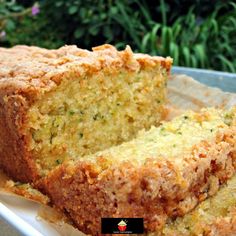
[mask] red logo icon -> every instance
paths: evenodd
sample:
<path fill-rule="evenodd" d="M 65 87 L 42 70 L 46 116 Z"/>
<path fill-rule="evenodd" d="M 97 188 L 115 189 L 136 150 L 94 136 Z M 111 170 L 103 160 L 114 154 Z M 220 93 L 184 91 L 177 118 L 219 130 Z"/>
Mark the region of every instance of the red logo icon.
<path fill-rule="evenodd" d="M 118 223 L 118 227 L 119 231 L 123 232 L 124 231 L 126 230 L 127 226 L 126 222 L 122 220 Z"/>

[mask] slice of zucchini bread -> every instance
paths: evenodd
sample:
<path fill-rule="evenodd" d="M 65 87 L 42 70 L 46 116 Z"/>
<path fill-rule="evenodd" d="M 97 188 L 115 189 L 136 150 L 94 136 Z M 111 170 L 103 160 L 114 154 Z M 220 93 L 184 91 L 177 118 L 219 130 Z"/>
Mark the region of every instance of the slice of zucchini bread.
<path fill-rule="evenodd" d="M 222 186 L 222 188 L 218 191 L 216 195 L 206 200 L 199 204 L 199 206 L 190 213 L 178 218 L 175 221 L 167 223 L 161 232 L 150 233 L 149 236 L 197 236 L 201 235 L 208 236 L 236 236 L 236 175 L 234 175 L 232 179 L 228 180 L 226 185 Z"/>
<path fill-rule="evenodd" d="M 80 49 L 75 46 L 66 46 L 56 50 L 48 50 L 36 47 L 18 46 L 8 49 L 0 47 L 0 167 L 16 180 L 23 181 L 33 181 L 45 175 L 57 165 L 70 158 L 87 155 L 131 139 L 141 129 L 147 129 L 159 122 L 165 113 L 164 105 L 166 94 L 166 81 L 171 67 L 172 59 L 133 53 L 128 45 L 124 51 L 117 51 L 112 45 L 102 45 L 94 48 L 90 51 Z"/>
<path fill-rule="evenodd" d="M 197 113 L 189 111 L 169 122 L 165 122 L 157 128 L 153 127 L 148 131 L 142 132 L 133 140 L 122 144 L 76 160 L 71 160 L 59 166 L 48 175 L 40 184 L 40 188 L 49 195 L 54 205 L 71 217 L 77 227 L 85 233 L 100 234 L 100 222 L 102 217 L 139 217 L 144 218 L 145 230 L 149 232 L 160 230 L 170 218 L 184 215 L 192 209 L 200 202 L 216 193 L 220 184 L 224 183 L 228 179 L 233 176 L 236 166 L 236 108 L 226 111 L 209 108 Z"/>

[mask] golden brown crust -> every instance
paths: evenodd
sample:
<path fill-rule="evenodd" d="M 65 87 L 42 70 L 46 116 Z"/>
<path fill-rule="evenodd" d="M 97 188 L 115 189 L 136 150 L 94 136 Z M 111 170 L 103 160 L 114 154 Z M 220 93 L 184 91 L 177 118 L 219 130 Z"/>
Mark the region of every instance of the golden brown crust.
<path fill-rule="evenodd" d="M 27 149 L 27 142 L 26 137 L 22 134 L 22 130 L 21 130 L 24 126 L 24 116 L 27 105 L 24 97 L 20 95 L 12 95 L 6 103 L 1 95 L 0 98 L 0 146 L 1 148 L 0 153 L 1 157 L 0 166 L 9 176 L 12 176 L 22 181 L 26 181 L 33 180 L 37 178 L 36 166 Z"/>
<path fill-rule="evenodd" d="M 61 210 L 68 214 L 80 230 L 87 233 L 99 233 L 100 221 L 100 217 L 144 217 L 145 229 L 149 231 L 155 231 L 162 228 L 168 217 L 182 216 L 195 207 L 197 203 L 216 193 L 219 183 L 223 183 L 232 176 L 235 171 L 236 164 L 235 151 L 236 147 L 235 136 L 235 127 L 231 130 L 229 129 L 217 136 L 215 143 L 209 143 L 203 142 L 194 148 L 193 152 L 200 154 L 188 158 L 183 172 L 179 172 L 179 168 L 169 161 L 164 161 L 155 162 L 155 159 L 151 159 L 144 165 L 138 166 L 134 164 L 126 162 L 107 168 L 104 164 L 104 160 L 102 159 L 94 165 L 89 162 L 79 161 L 76 166 L 72 163 L 64 164 L 55 170 L 41 183 L 39 183 L 41 189 L 49 195 L 53 203 Z M 203 157 L 201 154 L 202 149 L 207 150 L 207 155 Z"/>
<path fill-rule="evenodd" d="M 5 93 L 23 93 L 30 102 L 40 98 L 40 95 L 53 89 L 59 85 L 63 79 L 74 79 L 74 75 L 81 76 L 99 71 L 106 68 L 111 72 L 119 69 L 120 68 L 125 68 L 131 70 L 136 70 L 145 67 L 152 67 L 160 63 L 169 73 L 172 62 L 172 58 L 153 57 L 143 54 L 133 54 L 129 46 L 128 45 L 124 51 L 117 51 L 115 47 L 106 44 L 104 45 L 93 48 L 93 52 L 86 50 L 80 49 L 75 46 L 65 46 L 55 50 L 49 50 L 37 47 L 21 46 L 16 46 L 10 49 L 0 48 L 0 90 L 5 90 Z"/>
<path fill-rule="evenodd" d="M 38 178 L 38 174 L 37 169 L 28 145 L 30 137 L 25 134 L 24 129 L 27 124 L 27 119 L 25 115 L 28 109 L 36 100 L 40 100 L 44 94 L 58 87 L 62 81 L 66 80 L 75 79 L 81 76 L 92 74 L 100 70 L 105 70 L 117 72 L 122 68 L 129 70 L 138 70 L 145 67 L 152 67 L 160 64 L 165 67 L 168 74 L 173 60 L 169 58 L 155 57 L 139 54 L 140 55 L 133 54 L 131 50 L 128 46 L 124 51 L 117 51 L 112 45 L 103 45 L 92 49 L 94 52 L 80 49 L 75 46 L 65 46 L 57 50 L 49 50 L 36 47 L 22 46 L 16 46 L 10 49 L 0 48 L 0 132 L 0 166 L 8 174 L 16 180 L 27 182 L 32 182 Z"/>

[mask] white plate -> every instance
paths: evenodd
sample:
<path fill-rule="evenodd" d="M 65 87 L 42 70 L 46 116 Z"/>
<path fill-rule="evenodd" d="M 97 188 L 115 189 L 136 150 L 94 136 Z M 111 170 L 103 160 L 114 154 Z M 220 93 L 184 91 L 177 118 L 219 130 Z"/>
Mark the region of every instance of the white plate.
<path fill-rule="evenodd" d="M 47 222 L 41 219 L 36 215 L 40 207 L 40 204 L 10 195 L 0 194 L 0 217 L 6 221 L 18 231 L 23 235 L 44 236 L 42 235 L 49 236 L 47 235 L 54 236 L 58 236 L 61 234 Z M 2 231 L 4 229 L 1 229 L 1 233 Z"/>

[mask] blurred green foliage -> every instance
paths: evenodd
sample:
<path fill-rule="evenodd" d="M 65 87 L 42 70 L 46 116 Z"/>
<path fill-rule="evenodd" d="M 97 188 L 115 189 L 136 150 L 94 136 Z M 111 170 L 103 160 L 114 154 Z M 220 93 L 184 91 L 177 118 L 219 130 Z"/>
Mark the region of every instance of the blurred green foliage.
<path fill-rule="evenodd" d="M 194 1 L 182 0 L 162 0 L 156 1 L 146 0 L 122 0 L 118 1 L 112 0 L 60 0 L 56 1 L 50 0 L 43 0 L 36 3 L 32 0 L 23 1 L 11 0 L 0 0 L 0 46 L 12 46 L 16 44 L 21 44 L 36 45 L 48 48 L 56 48 L 66 44 L 76 44 L 80 47 L 89 49 L 93 46 L 105 43 L 110 43 L 115 45 L 119 48 L 124 48 L 127 43 L 136 51 L 158 55 L 174 57 L 174 65 L 193 67 L 214 69 L 232 72 L 236 72 L 236 3 L 233 1 L 225 1 L 215 0 L 214 3 L 210 0 L 198 0 Z M 35 14 L 32 10 L 32 6 L 38 7 L 40 12 Z"/>

